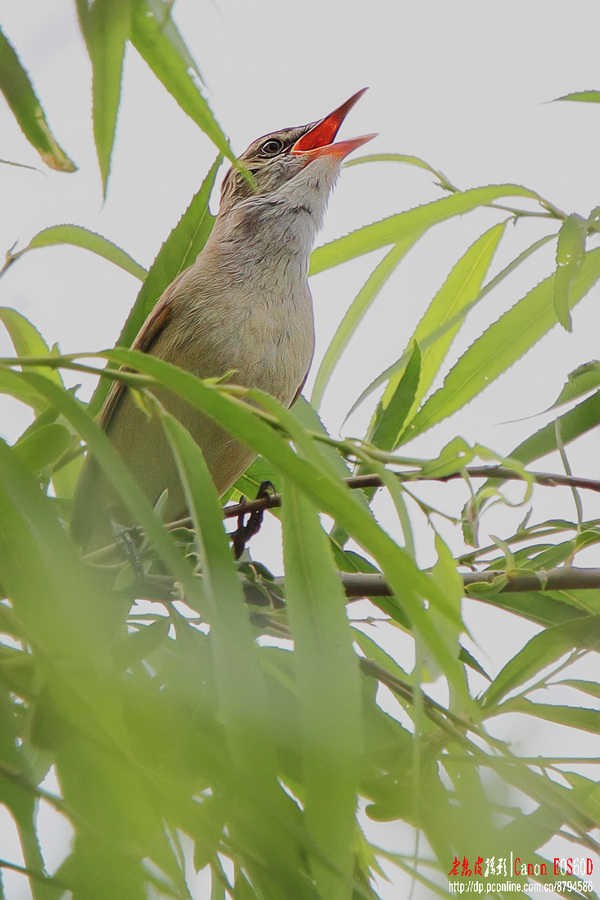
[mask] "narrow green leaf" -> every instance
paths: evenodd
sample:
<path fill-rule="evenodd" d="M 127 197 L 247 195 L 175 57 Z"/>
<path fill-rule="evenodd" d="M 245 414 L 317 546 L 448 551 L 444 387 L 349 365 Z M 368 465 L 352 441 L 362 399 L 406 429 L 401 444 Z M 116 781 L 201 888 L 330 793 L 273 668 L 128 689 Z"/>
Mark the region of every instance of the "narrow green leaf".
<path fill-rule="evenodd" d="M 222 157 L 219 156 L 209 171 L 178 222 L 163 243 L 145 279 L 126 324 L 119 338 L 118 345 L 129 346 L 134 339 L 143 323 L 164 291 L 180 273 L 193 264 L 205 245 L 211 232 L 215 219 L 209 208 L 209 202 Z"/>
<path fill-rule="evenodd" d="M 321 509 L 338 521 L 370 553 L 379 561 L 384 575 L 393 591 L 445 670 L 452 671 L 453 663 L 445 667 L 450 660 L 447 650 L 429 621 L 421 597 L 427 597 L 454 619 L 454 611 L 443 595 L 417 567 L 414 562 L 378 525 L 360 501 L 352 496 L 352 492 L 334 476 L 320 450 L 312 449 L 310 461 L 297 455 L 279 433 L 258 418 L 251 406 L 227 395 L 227 387 L 196 379 L 190 374 L 146 354 L 119 348 L 102 355 L 118 363 L 154 376 L 162 384 L 178 392 L 181 396 L 269 460 L 280 474 L 291 477 Z M 301 427 L 290 412 L 278 406 L 271 396 L 258 391 L 250 391 L 246 394 L 253 404 L 259 403 L 271 412 L 275 408 L 284 427 L 293 432 Z M 307 434 L 301 448 L 304 453 L 306 441 L 312 441 Z"/>
<path fill-rule="evenodd" d="M 12 308 L 6 307 L 0 307 L 0 319 L 8 332 L 14 347 L 17 356 L 43 356 L 51 352 L 42 336 L 31 322 L 24 316 Z M 38 371 L 58 384 L 62 384 L 62 379 L 59 371 L 50 369 L 46 367 L 39 367 Z"/>
<path fill-rule="evenodd" d="M 330 377 L 350 339 L 380 291 L 399 263 L 420 237 L 421 232 L 407 236 L 396 244 L 376 267 L 360 290 L 344 316 L 325 354 L 317 373 L 311 398 L 311 402 L 318 407 Z"/>
<path fill-rule="evenodd" d="M 301 424 L 307 430 L 329 437 L 327 430 L 314 407 L 301 394 L 289 411 Z M 335 473 L 340 480 L 350 475 L 352 471 L 342 455 L 333 447 L 325 442 L 317 448 L 327 461 L 331 471 Z"/>
<path fill-rule="evenodd" d="M 443 447 L 438 456 L 424 463 L 422 470 L 422 474 L 427 478 L 442 478 L 445 476 L 459 471 L 471 463 L 475 455 L 474 449 L 470 447 L 466 441 L 460 437 L 455 437 Z"/>
<path fill-rule="evenodd" d="M 561 725 L 587 731 L 596 734 L 600 733 L 600 710 L 571 706 L 536 703 L 521 697 L 509 700 L 500 707 L 501 712 L 522 713 Z"/>
<path fill-rule="evenodd" d="M 412 438 L 427 430 L 465 405 L 522 356 L 555 324 L 556 319 L 551 302 L 552 297 L 553 275 L 534 288 L 510 310 L 488 328 L 467 350 L 448 374 L 443 385 L 423 406 L 410 425 L 407 438 Z M 570 300 L 571 307 L 584 297 L 600 276 L 600 248 L 587 254 L 572 285 Z"/>
<path fill-rule="evenodd" d="M 563 445 L 567 444 L 596 427 L 600 424 L 600 390 L 572 409 L 548 424 L 525 440 L 510 453 L 510 457 L 520 461 L 525 465 L 556 450 L 557 446 L 557 422 Z"/>
<path fill-rule="evenodd" d="M 165 4 L 152 0 L 133 0 L 133 15 L 131 37 L 132 43 L 160 81 L 181 107 L 213 142 L 220 152 L 231 160 L 235 159 L 228 140 L 215 118 L 198 85 L 199 70 L 192 58 Z"/>
<path fill-rule="evenodd" d="M 65 426 L 58 423 L 50 423 L 27 433 L 14 446 L 14 450 L 18 457 L 35 474 L 42 473 L 45 468 L 54 464 L 68 448 L 71 443 L 72 437 L 69 431 Z"/>
<path fill-rule="evenodd" d="M 553 409 L 572 401 L 600 386 L 600 361 L 593 360 L 579 366 L 572 372 L 568 376 L 567 382 L 556 400 L 549 409 Z"/>
<path fill-rule="evenodd" d="M 445 322 L 429 334 L 421 336 L 419 342 L 422 351 L 426 351 L 450 330 L 461 325 L 468 312 L 524 261 L 532 254 L 551 240 L 555 239 L 555 235 L 548 235 L 538 240 L 528 247 L 495 276 L 483 287 L 475 301 L 471 304 L 463 307 L 459 313 Z M 381 385 L 403 372 L 409 357 L 409 350 L 405 350 L 401 357 L 377 377 L 359 396 L 350 409 L 348 417 L 362 404 L 367 397 Z"/>
<path fill-rule="evenodd" d="M 369 154 L 346 161 L 343 166 L 347 168 L 365 163 L 376 162 L 390 162 L 406 164 L 426 170 L 438 178 L 441 187 L 447 190 L 455 191 L 456 190 L 443 173 L 433 167 L 424 160 L 418 157 L 411 155 L 392 153 L 379 153 L 377 154 Z"/>
<path fill-rule="evenodd" d="M 189 593 L 191 603 L 197 595 L 198 587 L 190 566 L 156 516 L 149 502 L 130 474 L 127 468 L 105 433 L 81 404 L 71 394 L 47 378 L 36 373 L 26 371 L 19 373 L 4 369 L 2 375 L 6 389 L 13 382 L 17 392 L 23 382 L 32 391 L 36 391 L 61 413 L 73 426 L 90 448 L 101 467 L 114 486 L 136 522 L 141 525 L 160 556 Z"/>
<path fill-rule="evenodd" d="M 418 344 L 414 341 L 412 352 L 405 370 L 399 379 L 395 381 L 395 389 L 390 394 L 386 393 L 378 405 L 371 428 L 369 439 L 371 443 L 383 450 L 390 452 L 396 447 L 398 439 L 402 431 L 408 415 L 413 407 L 419 386 L 421 375 L 421 363 L 422 357 Z"/>
<path fill-rule="evenodd" d="M 600 91 L 592 90 L 575 92 L 556 98 L 554 102 L 563 101 L 588 102 L 600 102 Z"/>
<path fill-rule="evenodd" d="M 582 613 L 576 610 L 568 601 L 568 596 L 557 592 L 551 594 L 531 592 L 523 593 L 511 593 L 485 594 L 477 594 L 477 599 L 501 609 L 506 610 L 544 627 L 559 625 L 583 617 Z"/>
<path fill-rule="evenodd" d="M 77 3 L 80 24 L 87 46 L 92 65 L 93 113 L 94 136 L 102 179 L 104 197 L 106 195 L 120 99 L 123 63 L 126 43 L 130 36 L 133 0 L 97 0 L 90 6 L 83 0 Z"/>
<path fill-rule="evenodd" d="M 526 197 L 537 201 L 545 205 L 545 201 L 537 193 L 519 185 L 506 184 L 486 186 L 456 193 L 432 202 L 386 218 L 377 222 L 364 226 L 344 236 L 315 249 L 312 255 L 310 274 L 315 274 L 381 247 L 397 243 L 457 215 L 461 215 L 479 207 L 492 205 L 495 200 L 511 197 Z"/>
<path fill-rule="evenodd" d="M 200 449 L 186 429 L 172 416 L 164 414 L 162 420 L 165 432 L 172 447 L 196 531 L 202 565 L 202 581 L 205 618 L 210 622 L 216 683 L 220 701 L 219 715 L 224 722 L 232 764 L 241 783 L 245 785 L 245 797 L 236 799 L 237 820 L 232 826 L 232 840 L 269 859 L 268 871 L 264 876 L 268 891 L 272 894 L 274 883 L 282 888 L 287 896 L 309 897 L 302 883 L 300 846 L 288 820 L 287 799 L 278 784 L 279 768 L 273 745 L 265 741 L 265 736 L 273 726 L 268 708 L 254 635 L 224 527 L 219 498 Z"/>
<path fill-rule="evenodd" d="M 13 112 L 26 138 L 39 153 L 44 163 L 51 168 L 64 172 L 74 172 L 77 168 L 58 144 L 51 131 L 28 74 L 22 65 L 14 49 L 0 27 L 0 88 Z"/>
<path fill-rule="evenodd" d="M 454 622 L 450 622 L 447 618 L 441 616 L 438 610 L 432 607 L 430 612 L 437 624 L 440 633 L 445 638 L 449 651 L 454 655 L 457 677 L 465 677 L 464 668 L 459 661 L 461 653 L 460 635 L 466 631 L 466 626 L 462 620 L 461 607 L 464 594 L 464 586 L 460 575 L 457 570 L 455 561 L 448 547 L 437 533 L 435 539 L 435 547 L 437 555 L 437 560 L 432 570 L 431 576 L 444 592 L 449 602 L 454 606 L 456 613 L 456 618 Z M 429 677 L 432 682 L 440 674 L 430 660 L 425 657 L 423 661 L 427 666 Z M 468 691 L 465 684 L 464 696 L 468 696 Z"/>
<path fill-rule="evenodd" d="M 569 305 L 571 284 L 584 258 L 587 229 L 586 221 L 576 214 L 570 214 L 564 221 L 559 232 L 557 245 L 556 260 L 557 266 L 554 279 L 553 296 L 553 302 L 558 320 L 568 333 L 572 331 L 572 325 Z"/>
<path fill-rule="evenodd" d="M 543 669 L 556 661 L 563 655 L 575 649 L 597 650 L 600 646 L 600 614 L 578 618 L 547 629 L 531 639 L 520 652 L 507 663 L 483 695 L 483 703 L 486 710 L 498 705 L 505 695 L 523 684 Z"/>
<path fill-rule="evenodd" d="M 221 160 L 220 155 L 211 168 L 177 224 L 171 231 L 161 247 L 147 275 L 142 276 L 143 283 L 117 342 L 117 346 L 130 346 L 147 317 L 158 301 L 164 291 L 184 269 L 192 265 L 203 248 L 212 230 L 215 217 L 210 213 L 209 202 Z M 110 382 L 103 378 L 99 383 L 90 402 L 90 411 L 93 415 L 99 411 L 110 387 Z"/>
<path fill-rule="evenodd" d="M 75 246 L 93 252 L 123 269 L 135 277 L 143 281 L 146 276 L 146 270 L 136 262 L 123 250 L 106 238 L 82 226 L 70 224 L 63 224 L 46 228 L 36 234 L 25 248 L 16 252 L 7 253 L 5 265 L 0 275 L 15 261 L 27 252 L 34 249 L 65 244 Z"/>
<path fill-rule="evenodd" d="M 252 709 L 255 716 L 258 712 L 256 706 L 261 694 L 261 685 L 256 648 L 240 584 L 235 570 L 233 558 L 223 526 L 223 519 L 217 492 L 199 447 L 181 424 L 166 412 L 162 417 L 163 427 L 173 450 L 185 493 L 187 504 L 193 519 L 202 563 L 203 596 L 206 602 L 205 616 L 211 625 L 211 632 L 215 645 L 215 663 L 218 687 L 223 699 L 223 713 L 232 741 L 232 750 L 241 765 L 249 746 L 243 747 L 249 738 L 247 710 Z M 229 664 L 235 658 L 238 671 Z"/>
<path fill-rule="evenodd" d="M 0 441 L 0 558 L 3 586 L 14 605 L 15 612 L 26 627 L 33 643 L 43 645 L 48 661 L 53 657 L 61 660 L 66 647 L 70 646 L 69 659 L 82 663 L 93 650 L 93 656 L 99 663 L 105 652 L 105 661 L 109 652 L 108 634 L 111 627 L 106 616 L 102 615 L 102 596 L 91 575 L 82 564 L 75 546 L 68 538 L 61 524 L 56 518 L 51 500 L 44 495 L 16 451 Z M 41 382 L 41 376 L 31 374 L 30 379 Z M 57 386 L 46 380 L 46 384 L 57 392 Z M 81 599 L 77 606 L 72 603 L 73 596 Z"/>
<path fill-rule="evenodd" d="M 186 44 L 173 19 L 173 3 L 164 4 L 163 0 L 146 0 L 145 4 L 147 8 L 148 18 L 153 17 L 155 21 L 152 28 L 158 27 L 161 36 L 167 39 L 188 68 L 201 83 L 206 84 L 197 63 Z M 134 10 L 134 30 L 136 25 L 135 17 L 142 13 L 142 4 Z"/>
<path fill-rule="evenodd" d="M 405 421 L 410 421 L 411 416 L 429 389 L 450 347 L 464 320 L 464 315 L 477 301 L 481 295 L 481 286 L 505 229 L 505 222 L 494 226 L 478 238 L 455 265 L 441 288 L 433 299 L 410 340 L 420 346 L 435 333 L 440 333 L 439 338 L 422 351 L 420 378 L 411 408 L 406 411 Z M 396 390 L 401 374 L 401 369 L 389 382 L 378 407 L 385 408 Z M 393 450 L 401 439 L 402 429 L 398 428 L 394 445 L 388 449 Z"/>
<path fill-rule="evenodd" d="M 562 685 L 571 687 L 584 692 L 600 700 L 600 685 L 598 682 L 579 679 L 564 679 L 558 683 Z"/>
<path fill-rule="evenodd" d="M 48 409 L 48 401 L 41 397 L 40 393 L 27 382 L 19 377 L 17 372 L 4 368 L 0 368 L 0 394 L 5 394 L 28 406 L 38 414 Z"/>
<path fill-rule="evenodd" d="M 294 644 L 303 721 L 303 769 L 305 782 L 304 807 L 308 830 L 320 854 L 311 856 L 311 867 L 319 896 L 339 899 L 352 897 L 356 798 L 358 790 L 361 747 L 361 695 L 359 685 L 358 661 L 352 649 L 352 633 L 345 611 L 345 599 L 335 567 L 328 540 L 320 524 L 318 510 L 301 494 L 292 481 L 284 480 L 283 526 L 286 595 Z"/>

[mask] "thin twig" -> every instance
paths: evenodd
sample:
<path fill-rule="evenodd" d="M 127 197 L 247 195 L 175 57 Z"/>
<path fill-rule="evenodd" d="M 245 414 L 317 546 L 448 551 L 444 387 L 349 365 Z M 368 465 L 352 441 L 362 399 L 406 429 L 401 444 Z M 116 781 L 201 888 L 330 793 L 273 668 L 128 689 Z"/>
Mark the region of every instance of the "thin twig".
<path fill-rule="evenodd" d="M 560 567 L 551 570 L 536 572 L 518 572 L 510 573 L 500 570 L 488 570 L 481 572 L 460 573 L 465 589 L 476 591 L 475 585 L 483 584 L 489 585 L 499 578 L 506 582 L 498 587 L 498 593 L 529 592 L 593 589 L 600 589 L 600 568 Z M 347 597 L 351 598 L 391 596 L 391 592 L 382 575 L 375 573 L 339 573 Z"/>
<path fill-rule="evenodd" d="M 402 472 L 394 473 L 401 482 L 432 481 L 446 482 L 466 477 L 475 478 L 488 478 L 496 480 L 510 480 L 525 481 L 528 477 L 536 484 L 553 487 L 558 486 L 584 489 L 600 492 L 600 480 L 591 479 L 552 473 L 527 472 L 525 477 L 522 473 L 505 466 L 473 466 L 445 475 L 431 476 L 410 472 Z M 245 512 L 251 512 L 262 509 L 277 508 L 281 506 L 281 494 L 275 494 L 258 500 L 248 500 L 241 504 L 234 504 L 223 509 L 224 518 L 236 517 Z M 365 488 L 375 488 L 384 486 L 382 480 L 378 475 L 368 474 L 345 478 L 344 482 L 350 489 Z M 173 524 L 174 528 L 189 524 L 189 519 L 183 519 Z"/>
<path fill-rule="evenodd" d="M 534 592 L 550 592 L 554 591 L 600 589 L 600 568 L 585 568 L 568 566 L 534 572 L 508 572 L 501 570 L 494 570 L 460 573 L 466 593 L 472 592 L 477 595 L 477 585 L 488 586 L 498 580 L 497 593 Z M 347 598 L 352 599 L 367 597 L 386 597 L 392 594 L 382 575 L 377 573 L 359 573 L 337 572 L 343 587 Z M 175 579 L 167 575 L 157 575 L 147 574 L 133 585 L 137 598 L 142 599 L 163 602 L 181 598 L 180 588 Z M 281 584 L 285 582 L 285 578 L 277 578 L 274 583 Z M 491 593 L 487 587 L 486 593 Z"/>
<path fill-rule="evenodd" d="M 499 480 L 532 481 L 536 484 L 552 487 L 563 486 L 600 492 L 600 480 L 591 479 L 561 474 L 528 472 L 525 474 L 505 466 L 474 466 L 444 475 L 423 475 L 418 472 L 398 472 L 394 473 L 400 482 L 407 483 L 426 481 L 446 482 L 467 477 Z M 253 512 L 282 507 L 282 496 L 278 492 L 252 500 L 245 500 L 241 503 L 232 504 L 223 508 L 223 517 L 227 519 Z M 351 489 L 383 488 L 383 481 L 378 475 L 366 474 L 348 477 L 342 481 Z M 91 552 L 87 556 L 88 562 L 100 562 L 113 550 L 113 544 Z M 170 530 L 193 527 L 191 517 L 185 517 L 168 524 Z"/>

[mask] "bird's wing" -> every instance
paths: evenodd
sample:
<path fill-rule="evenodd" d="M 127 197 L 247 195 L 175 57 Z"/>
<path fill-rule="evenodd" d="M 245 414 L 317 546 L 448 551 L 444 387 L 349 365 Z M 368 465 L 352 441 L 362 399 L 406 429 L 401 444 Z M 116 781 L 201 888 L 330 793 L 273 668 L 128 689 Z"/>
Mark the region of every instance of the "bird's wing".
<path fill-rule="evenodd" d="M 175 288 L 178 283 L 178 278 L 165 291 L 146 319 L 132 344 L 130 349 L 148 352 L 161 334 L 172 314 L 172 300 Z M 99 423 L 104 430 L 108 430 L 111 419 L 121 400 L 125 390 L 125 383 L 114 381 L 107 395 L 99 415 Z"/>

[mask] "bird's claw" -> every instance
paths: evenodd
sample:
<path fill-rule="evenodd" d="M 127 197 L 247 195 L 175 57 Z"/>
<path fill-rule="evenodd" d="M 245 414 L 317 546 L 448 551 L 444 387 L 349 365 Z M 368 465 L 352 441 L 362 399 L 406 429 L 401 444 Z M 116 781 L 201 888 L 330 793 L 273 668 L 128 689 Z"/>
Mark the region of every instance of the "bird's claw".
<path fill-rule="evenodd" d="M 263 520 L 264 514 L 264 510 L 260 509 L 249 513 L 242 512 L 238 517 L 236 530 L 231 534 L 231 538 L 235 556 L 236 559 L 240 559 L 249 540 L 260 530 Z M 275 488 L 272 482 L 266 480 L 261 483 L 257 492 L 256 499 L 264 498 L 275 492 Z M 245 503 L 246 499 L 243 495 L 240 501 L 240 507 Z M 246 514 L 248 517 L 246 522 Z"/>

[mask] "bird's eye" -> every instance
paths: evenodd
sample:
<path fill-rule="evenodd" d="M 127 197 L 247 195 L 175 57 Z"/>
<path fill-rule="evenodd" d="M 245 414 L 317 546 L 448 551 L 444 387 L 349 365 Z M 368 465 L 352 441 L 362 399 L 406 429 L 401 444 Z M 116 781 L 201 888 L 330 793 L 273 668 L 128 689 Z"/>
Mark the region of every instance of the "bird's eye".
<path fill-rule="evenodd" d="M 282 140 L 278 138 L 269 138 L 261 145 L 260 149 L 261 155 L 268 156 L 275 156 L 282 150 L 284 145 Z"/>

